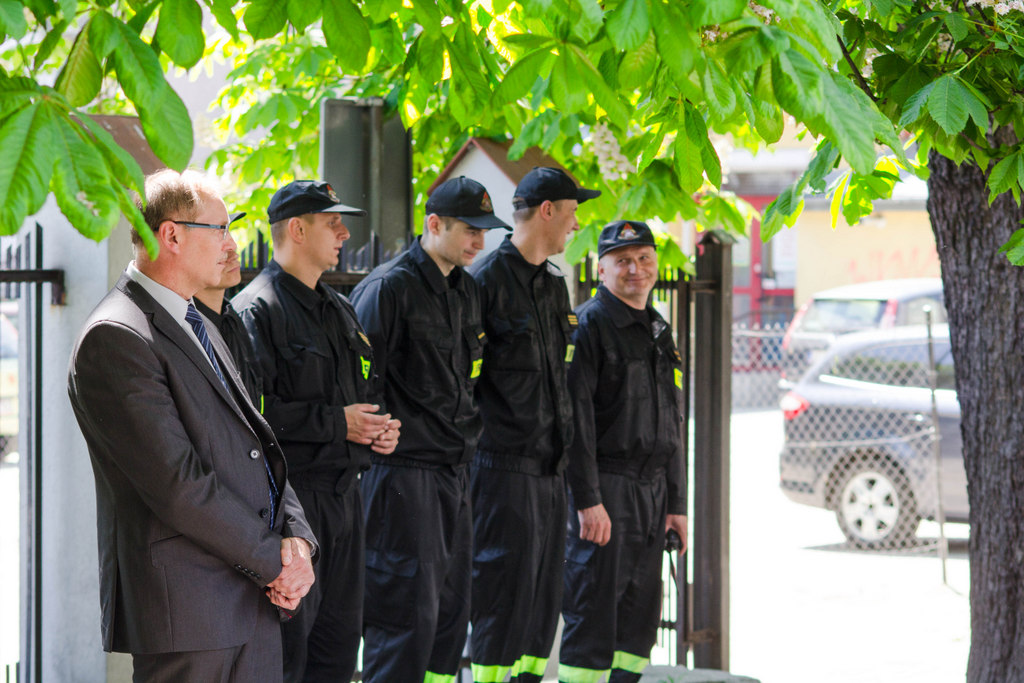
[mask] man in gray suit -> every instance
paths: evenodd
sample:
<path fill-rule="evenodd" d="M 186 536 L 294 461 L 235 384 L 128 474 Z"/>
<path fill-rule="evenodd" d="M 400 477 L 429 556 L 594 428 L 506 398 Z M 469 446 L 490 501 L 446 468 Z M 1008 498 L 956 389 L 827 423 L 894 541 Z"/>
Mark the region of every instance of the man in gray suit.
<path fill-rule="evenodd" d="M 281 680 L 279 609 L 294 610 L 314 579 L 310 558 L 316 543 L 286 477 L 285 461 L 272 431 L 249 401 L 230 354 L 218 335 L 209 336 L 190 299 L 198 289 L 218 283 L 233 245 L 225 205 L 200 173 L 163 171 L 147 178 L 143 213 L 159 244 L 159 255 L 151 259 L 133 230 L 136 259 L 89 317 L 74 350 L 69 373 L 69 396 L 90 452 L 96 483 L 103 649 L 133 654 L 135 681 L 271 682 Z"/>

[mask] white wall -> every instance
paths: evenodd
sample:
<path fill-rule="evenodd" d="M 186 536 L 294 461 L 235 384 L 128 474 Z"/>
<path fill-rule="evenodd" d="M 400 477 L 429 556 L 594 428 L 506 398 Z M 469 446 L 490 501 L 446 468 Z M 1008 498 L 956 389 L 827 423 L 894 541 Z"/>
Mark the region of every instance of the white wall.
<path fill-rule="evenodd" d="M 50 285 L 42 285 L 42 351 L 40 360 L 42 412 L 40 453 L 42 490 L 41 497 L 41 587 L 42 670 L 39 680 L 90 683 L 107 680 L 107 657 L 101 648 L 94 480 L 86 446 L 77 425 L 67 396 L 67 367 L 73 344 L 85 319 L 112 284 L 111 277 L 122 270 L 130 254 L 126 227 L 122 222 L 112 239 L 98 244 L 81 236 L 60 213 L 51 196 L 43 210 L 27 224 L 31 230 L 37 221 L 43 228 L 43 267 L 65 270 L 66 306 L 50 305 Z M 23 532 L 23 561 L 27 537 Z"/>

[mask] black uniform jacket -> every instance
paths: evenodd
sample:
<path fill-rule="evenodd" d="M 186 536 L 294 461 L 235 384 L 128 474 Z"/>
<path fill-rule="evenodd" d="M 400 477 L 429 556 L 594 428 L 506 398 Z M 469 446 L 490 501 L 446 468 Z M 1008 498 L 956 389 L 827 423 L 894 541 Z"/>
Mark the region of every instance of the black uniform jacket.
<path fill-rule="evenodd" d="M 573 353 L 571 338 L 577 320 L 570 307 L 564 276 L 556 266 L 546 261 L 538 267 L 525 260 L 510 239 L 506 238 L 498 248 L 468 270 L 480 286 L 484 326 L 488 342 L 484 352 L 483 370 L 476 391 L 484 426 L 476 462 L 490 467 L 534 474 L 560 473 L 565 467 L 567 450 L 572 438 L 572 412 L 566 382 L 566 372 Z"/>
<path fill-rule="evenodd" d="M 568 377 L 574 412 L 575 434 L 571 449 L 568 476 L 576 509 L 586 508 L 602 503 L 598 471 L 617 473 L 647 480 L 667 476 L 668 514 L 686 514 L 686 484 L 682 458 L 681 423 L 682 362 L 667 323 L 649 304 L 646 309 L 651 321 L 650 327 L 636 319 L 628 306 L 601 285 L 596 296 L 575 309 L 580 323 L 574 337 L 575 351 Z"/>
<path fill-rule="evenodd" d="M 254 354 L 248 334 L 240 317 L 229 302 L 225 299 L 219 312 L 215 312 L 198 299 L 194 297 L 194 305 L 205 318 L 217 328 L 230 351 L 244 385 L 254 405 L 259 407 L 262 394 L 262 380 L 259 367 Z"/>
<path fill-rule="evenodd" d="M 232 300 L 247 330 L 260 366 L 264 385 L 262 412 L 277 435 L 288 460 L 290 477 L 296 485 L 310 487 L 314 481 L 325 481 L 351 470 L 369 467 L 370 447 L 346 441 L 347 425 L 344 406 L 359 403 L 383 404 L 374 388 L 374 360 L 369 341 L 359 324 L 352 306 L 344 296 L 322 283 L 311 289 L 272 261 Z"/>
<path fill-rule="evenodd" d="M 402 422 L 400 442 L 391 456 L 374 456 L 374 462 L 414 465 L 455 465 L 468 462 L 475 451 L 482 427 L 473 391 L 483 366 L 483 350 L 486 339 L 481 322 L 479 289 L 474 279 L 458 267 L 446 278 L 417 240 L 402 254 L 372 271 L 351 293 L 355 309 L 373 345 L 389 411 Z"/>

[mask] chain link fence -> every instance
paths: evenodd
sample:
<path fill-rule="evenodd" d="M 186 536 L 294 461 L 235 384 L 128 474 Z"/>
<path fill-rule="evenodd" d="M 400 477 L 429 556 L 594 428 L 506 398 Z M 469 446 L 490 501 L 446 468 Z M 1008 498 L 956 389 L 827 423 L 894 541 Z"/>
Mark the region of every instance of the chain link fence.
<path fill-rule="evenodd" d="M 784 376 L 786 369 L 794 365 L 783 346 L 784 328 L 780 325 L 759 326 L 737 325 L 733 327 L 733 405 L 736 410 L 782 408 L 784 445 L 779 458 L 781 490 L 793 501 L 833 511 L 847 543 L 851 548 L 877 550 L 935 550 L 936 541 L 917 537 L 921 520 L 939 521 L 939 553 L 945 555 L 944 520 L 967 522 L 966 483 L 962 462 L 959 417 L 947 325 L 936 325 L 930 335 L 927 327 L 894 328 L 841 336 L 830 346 L 798 360 L 808 368 L 800 377 Z"/>

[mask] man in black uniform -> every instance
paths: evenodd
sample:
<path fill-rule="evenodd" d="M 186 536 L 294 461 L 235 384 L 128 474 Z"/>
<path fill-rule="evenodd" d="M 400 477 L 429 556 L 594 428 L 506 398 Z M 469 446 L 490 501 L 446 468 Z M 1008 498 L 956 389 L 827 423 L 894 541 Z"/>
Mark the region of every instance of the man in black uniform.
<path fill-rule="evenodd" d="M 564 250 L 567 237 L 579 227 L 576 217 L 578 203 L 600 195 L 599 191 L 578 188 L 566 173 L 556 168 L 535 168 L 520 181 L 513 198 L 515 227 L 512 235 L 470 270 L 481 289 L 484 327 L 488 340 L 476 395 L 485 427 L 473 463 L 471 480 L 474 527 L 471 652 L 474 683 L 541 681 L 554 639 L 561 605 L 566 518 L 564 470 L 572 432 L 571 409 L 565 374 L 573 352 L 571 338 L 576 319 L 570 307 L 564 276 L 547 258 Z"/>
<path fill-rule="evenodd" d="M 560 655 L 559 680 L 565 683 L 594 683 L 610 670 L 609 683 L 636 682 L 649 661 L 660 618 L 662 554 L 667 530 L 674 529 L 686 545 L 687 534 L 685 473 L 682 467 L 680 397 L 682 386 L 681 358 L 672 339 L 670 327 L 647 301 L 659 273 L 654 238 L 648 226 L 643 222 L 618 221 L 605 226 L 599 238 L 599 276 L 602 282 L 595 297 L 576 308 L 580 323 L 574 337 L 575 351 L 569 374 L 575 430 L 568 472 L 570 487 L 569 533 L 567 538 L 563 615 L 565 622 Z"/>
<path fill-rule="evenodd" d="M 226 290 L 239 284 L 241 280 L 240 260 L 236 248 L 231 248 L 228 253 L 228 257 L 222 277 L 217 286 L 200 289 L 194 296 L 194 304 L 199 312 L 209 324 L 206 329 L 212 329 L 219 333 L 230 351 L 244 385 L 254 405 L 259 407 L 262 394 L 261 379 L 248 334 L 241 319 L 225 296 Z M 243 211 L 230 215 L 230 223 L 234 223 L 246 215 Z"/>
<path fill-rule="evenodd" d="M 484 230 L 508 226 L 495 217 L 484 186 L 460 176 L 438 186 L 427 202 L 424 234 L 403 254 L 374 270 L 352 293 L 354 306 L 372 342 L 389 409 L 404 422 L 404 436 L 393 454 L 373 456 L 374 467 L 363 477 L 366 524 L 366 589 L 363 666 L 363 680 L 372 683 L 439 683 L 453 681 L 465 642 L 469 612 L 472 526 L 467 470 L 482 430 L 473 390 L 482 368 L 485 336 L 482 328 L 478 285 L 463 270 L 484 246 Z"/>
<path fill-rule="evenodd" d="M 354 672 L 361 633 L 364 578 L 364 530 L 361 495 L 357 481 L 360 471 L 369 465 L 370 452 L 391 453 L 397 444 L 399 422 L 380 412 L 380 399 L 375 390 L 373 352 L 347 299 L 318 280 L 323 272 L 337 265 L 340 248 L 349 235 L 340 215 L 365 215 L 364 211 L 340 204 L 334 190 L 323 181 L 298 180 L 280 188 L 271 199 L 268 211 L 274 246 L 273 260 L 234 300 L 252 341 L 264 382 L 262 411 L 278 437 L 293 475 L 292 482 L 310 522 L 321 541 L 321 556 L 316 568 L 318 590 L 282 628 L 286 681 L 349 681 Z"/>

